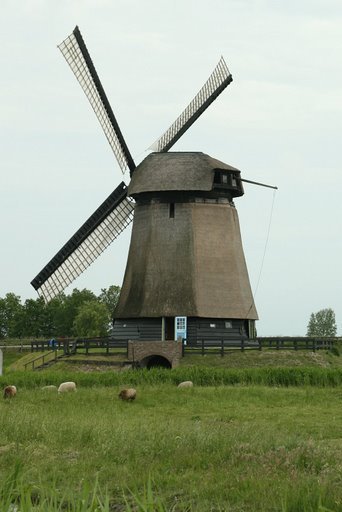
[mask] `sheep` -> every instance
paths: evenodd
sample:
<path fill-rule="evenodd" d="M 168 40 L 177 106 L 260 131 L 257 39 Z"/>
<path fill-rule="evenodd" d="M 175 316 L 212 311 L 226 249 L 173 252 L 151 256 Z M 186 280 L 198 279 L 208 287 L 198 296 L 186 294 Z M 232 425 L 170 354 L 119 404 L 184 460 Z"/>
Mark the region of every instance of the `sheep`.
<path fill-rule="evenodd" d="M 75 382 L 65 382 L 61 383 L 58 389 L 58 393 L 75 392 L 76 390 L 76 386 Z"/>
<path fill-rule="evenodd" d="M 176 387 L 181 388 L 188 388 L 193 387 L 193 382 L 191 381 L 186 381 L 182 382 Z"/>
<path fill-rule="evenodd" d="M 40 388 L 44 391 L 57 391 L 57 386 L 53 385 L 47 385 Z"/>
<path fill-rule="evenodd" d="M 11 385 L 4 387 L 4 398 L 11 398 L 17 395 L 17 390 L 16 386 L 12 385 Z"/>
<path fill-rule="evenodd" d="M 130 400 L 135 400 L 136 396 L 136 390 L 132 388 L 127 388 L 129 389 L 124 389 L 120 391 L 119 395 L 118 395 L 120 399 L 127 401 Z"/>

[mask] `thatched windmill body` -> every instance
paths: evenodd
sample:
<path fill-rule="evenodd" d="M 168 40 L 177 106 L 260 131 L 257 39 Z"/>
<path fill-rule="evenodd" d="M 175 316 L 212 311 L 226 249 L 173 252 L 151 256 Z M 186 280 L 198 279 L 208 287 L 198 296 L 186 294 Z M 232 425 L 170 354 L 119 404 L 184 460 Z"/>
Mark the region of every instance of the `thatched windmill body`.
<path fill-rule="evenodd" d="M 130 169 L 131 180 L 128 187 L 123 181 L 33 280 L 31 284 L 48 301 L 63 290 L 89 266 L 97 257 L 123 230 L 134 219 L 127 265 L 119 301 L 114 316 L 114 336 L 119 338 L 149 340 L 175 339 L 180 335 L 195 344 L 198 340 L 235 339 L 254 336 L 254 323 L 257 318 L 243 251 L 237 212 L 233 200 L 244 193 L 239 170 L 200 152 L 168 152 L 171 147 L 232 80 L 231 74 L 222 58 L 205 85 L 176 121 L 152 147 L 154 151 L 136 167 L 111 108 L 81 35 L 77 27 L 59 47 L 86 94 L 99 120 L 122 170 Z"/>

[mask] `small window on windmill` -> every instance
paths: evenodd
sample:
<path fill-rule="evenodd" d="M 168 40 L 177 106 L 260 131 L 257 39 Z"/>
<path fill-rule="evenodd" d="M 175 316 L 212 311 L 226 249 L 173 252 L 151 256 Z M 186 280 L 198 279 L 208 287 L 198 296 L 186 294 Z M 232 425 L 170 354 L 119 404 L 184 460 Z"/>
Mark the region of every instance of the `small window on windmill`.
<path fill-rule="evenodd" d="M 210 323 L 210 328 L 216 328 L 216 324 L 214 323 Z"/>
<path fill-rule="evenodd" d="M 234 175 L 232 175 L 231 182 L 232 186 L 236 187 L 237 185 L 236 176 Z"/>
<path fill-rule="evenodd" d="M 174 203 L 170 203 L 169 208 L 169 218 L 174 218 L 175 214 L 175 205 Z"/>
<path fill-rule="evenodd" d="M 221 177 L 220 172 L 216 171 L 215 170 L 214 177 L 214 183 L 216 184 L 220 184 L 221 182 Z"/>
<path fill-rule="evenodd" d="M 225 324 L 225 328 L 227 329 L 231 329 L 232 327 L 232 322 L 230 321 L 226 321 Z"/>
<path fill-rule="evenodd" d="M 227 174 L 223 174 L 222 172 L 221 177 L 221 183 L 224 184 L 228 184 L 228 178 Z"/>

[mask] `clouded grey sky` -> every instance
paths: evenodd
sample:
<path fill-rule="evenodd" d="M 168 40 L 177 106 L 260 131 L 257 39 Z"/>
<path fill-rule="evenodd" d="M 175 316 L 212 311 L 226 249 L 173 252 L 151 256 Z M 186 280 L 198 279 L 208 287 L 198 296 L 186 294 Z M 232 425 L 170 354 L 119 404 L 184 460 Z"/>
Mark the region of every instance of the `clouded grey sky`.
<path fill-rule="evenodd" d="M 340 0 L 297 1 L 205 0 L 150 0 L 18 1 L 2 0 L 0 10 L 1 101 L 0 150 L 2 183 L 0 195 L 1 261 L 0 297 L 11 291 L 25 299 L 38 296 L 29 282 L 119 183 L 122 175 L 98 123 L 82 91 L 56 46 L 78 25 L 82 33 L 128 145 L 137 164 L 147 155 L 146 149 L 170 125 L 201 87 L 223 54 L 235 80 L 172 149 L 180 151 L 202 151 L 240 169 L 244 178 L 277 185 L 279 189 L 274 198 L 272 190 L 246 185 L 244 197 L 236 199 L 248 268 L 259 316 L 258 333 L 262 335 L 304 335 L 310 313 L 329 306 L 335 310 L 340 335 L 342 331 L 341 242 L 342 207 L 341 203 L 342 165 L 341 149 L 342 113 L 342 5 Z M 97 293 L 104 287 L 122 282 L 131 231 L 127 230 L 71 287 L 88 288 Z M 273 200 L 274 206 L 271 227 L 263 265 L 261 269 Z"/>

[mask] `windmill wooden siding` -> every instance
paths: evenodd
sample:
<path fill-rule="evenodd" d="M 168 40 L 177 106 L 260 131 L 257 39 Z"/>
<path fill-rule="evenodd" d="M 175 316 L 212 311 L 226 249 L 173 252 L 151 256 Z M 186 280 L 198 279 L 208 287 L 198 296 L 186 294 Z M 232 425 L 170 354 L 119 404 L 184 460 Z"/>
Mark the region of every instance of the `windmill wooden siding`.
<path fill-rule="evenodd" d="M 221 319 L 188 317 L 187 322 L 187 334 L 186 343 L 189 345 L 201 345 L 202 341 L 206 343 L 223 341 L 227 344 L 232 341 L 238 341 L 249 338 L 248 326 L 248 322 L 237 319 L 238 320 L 226 321 Z M 114 334 L 117 339 L 127 340 L 152 341 L 157 341 L 162 339 L 162 318 L 142 318 L 136 319 L 116 320 Z"/>
<path fill-rule="evenodd" d="M 188 338 L 195 343 L 200 334 L 201 324 L 195 319 L 204 319 L 209 325 L 205 335 L 213 339 L 220 339 L 224 336 L 232 336 L 237 339 L 248 335 L 247 321 L 258 319 L 252 295 L 242 244 L 238 217 L 233 198 L 243 194 L 242 183 L 238 180 L 241 171 L 201 153 L 159 153 L 150 155 L 135 170 L 128 192 L 136 201 L 131 241 L 125 276 L 117 308 L 115 312 L 114 333 L 118 338 L 123 324 L 135 326 L 145 340 L 152 325 L 154 330 L 159 322 L 161 330 L 161 318 L 188 317 Z M 231 327 L 211 328 L 210 324 L 235 320 Z M 153 318 L 160 319 L 155 323 L 146 322 Z M 220 181 L 221 173 L 226 179 Z"/>

